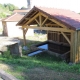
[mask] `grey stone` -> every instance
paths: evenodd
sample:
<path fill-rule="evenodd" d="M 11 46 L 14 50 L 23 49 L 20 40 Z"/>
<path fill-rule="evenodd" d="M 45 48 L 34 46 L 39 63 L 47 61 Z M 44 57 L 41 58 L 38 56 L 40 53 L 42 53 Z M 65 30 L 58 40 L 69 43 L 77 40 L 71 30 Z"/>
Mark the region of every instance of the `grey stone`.
<path fill-rule="evenodd" d="M 3 45 L 0 46 L 0 51 L 4 52 L 8 50 L 8 47 Z"/>
<path fill-rule="evenodd" d="M 12 55 L 16 55 L 21 57 L 22 55 L 22 47 L 17 43 L 13 45 L 11 45 L 9 46 L 10 52 Z"/>
<path fill-rule="evenodd" d="M 0 52 L 2 53 L 8 50 L 9 49 L 11 54 L 13 55 L 22 56 L 22 48 L 20 44 L 20 40 L 18 39 L 6 37 L 0 37 Z"/>

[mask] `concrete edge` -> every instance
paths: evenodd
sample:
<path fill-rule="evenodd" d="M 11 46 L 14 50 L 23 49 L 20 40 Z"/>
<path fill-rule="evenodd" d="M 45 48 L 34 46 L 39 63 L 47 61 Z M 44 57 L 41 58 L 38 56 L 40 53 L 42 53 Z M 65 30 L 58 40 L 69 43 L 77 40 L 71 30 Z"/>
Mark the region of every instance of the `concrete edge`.
<path fill-rule="evenodd" d="M 5 72 L 6 71 L 0 70 L 0 78 L 2 78 L 4 80 L 20 80 L 16 78 L 10 74 Z"/>

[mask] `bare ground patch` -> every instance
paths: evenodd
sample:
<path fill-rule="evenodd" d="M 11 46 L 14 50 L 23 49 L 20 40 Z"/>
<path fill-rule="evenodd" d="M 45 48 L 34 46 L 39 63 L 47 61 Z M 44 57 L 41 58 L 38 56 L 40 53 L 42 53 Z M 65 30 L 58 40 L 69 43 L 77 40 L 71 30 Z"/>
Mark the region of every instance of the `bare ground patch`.
<path fill-rule="evenodd" d="M 80 80 L 80 75 L 78 74 L 71 73 L 67 72 L 60 72 L 52 70 L 44 69 L 46 68 L 36 68 L 32 69 L 28 69 L 25 76 L 27 77 L 27 80 Z"/>

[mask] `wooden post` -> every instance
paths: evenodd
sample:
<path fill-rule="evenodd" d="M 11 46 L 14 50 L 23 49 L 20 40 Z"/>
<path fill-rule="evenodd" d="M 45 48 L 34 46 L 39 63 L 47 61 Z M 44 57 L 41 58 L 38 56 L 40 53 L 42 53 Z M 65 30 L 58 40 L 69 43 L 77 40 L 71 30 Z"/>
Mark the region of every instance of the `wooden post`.
<path fill-rule="evenodd" d="M 78 38 L 77 31 L 73 32 L 75 33 L 71 33 L 71 49 L 70 47 L 71 51 L 70 56 L 70 61 L 74 63 L 77 63 L 78 61 L 78 54 L 77 51 L 78 53 L 77 49 L 78 47 L 77 44 L 78 46 L 77 40 L 78 42 Z"/>
<path fill-rule="evenodd" d="M 75 58 L 73 58 L 74 46 L 74 33 L 71 33 L 71 40 L 70 51 L 70 62 L 74 62 L 73 59 Z"/>
<path fill-rule="evenodd" d="M 25 28 L 23 28 L 23 41 L 25 47 L 26 45 L 26 41 L 25 32 Z"/>
<path fill-rule="evenodd" d="M 78 31 L 78 51 L 77 49 L 78 53 L 78 60 L 80 63 L 80 31 Z"/>

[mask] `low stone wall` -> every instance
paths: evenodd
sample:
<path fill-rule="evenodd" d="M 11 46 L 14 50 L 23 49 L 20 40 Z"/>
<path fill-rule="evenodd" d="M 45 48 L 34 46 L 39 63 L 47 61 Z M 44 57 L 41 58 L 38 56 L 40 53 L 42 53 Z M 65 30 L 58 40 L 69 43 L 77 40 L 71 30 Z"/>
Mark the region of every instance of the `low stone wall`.
<path fill-rule="evenodd" d="M 22 48 L 20 44 L 20 40 L 14 38 L 4 37 L 0 37 L 0 52 L 2 52 L 2 53 L 8 50 L 9 49 L 11 54 L 13 55 L 22 56 Z"/>

